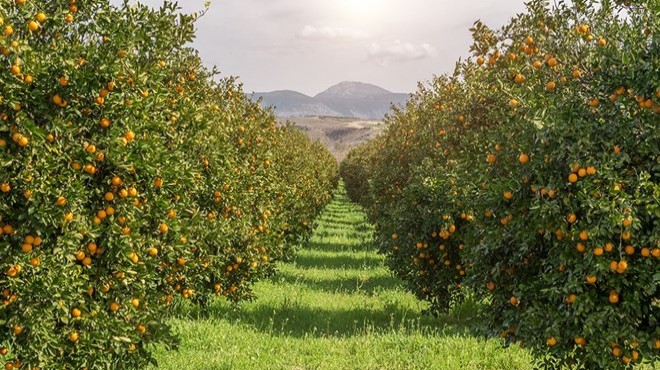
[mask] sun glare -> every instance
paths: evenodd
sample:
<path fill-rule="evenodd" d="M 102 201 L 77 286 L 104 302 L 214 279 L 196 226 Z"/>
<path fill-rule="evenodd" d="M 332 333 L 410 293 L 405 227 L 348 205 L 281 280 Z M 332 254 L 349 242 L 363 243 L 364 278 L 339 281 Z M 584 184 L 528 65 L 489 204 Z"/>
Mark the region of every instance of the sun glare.
<path fill-rule="evenodd" d="M 381 6 L 382 1 L 376 0 L 342 0 L 342 6 L 348 16 L 353 17 L 359 17 L 368 18 L 376 12 Z"/>

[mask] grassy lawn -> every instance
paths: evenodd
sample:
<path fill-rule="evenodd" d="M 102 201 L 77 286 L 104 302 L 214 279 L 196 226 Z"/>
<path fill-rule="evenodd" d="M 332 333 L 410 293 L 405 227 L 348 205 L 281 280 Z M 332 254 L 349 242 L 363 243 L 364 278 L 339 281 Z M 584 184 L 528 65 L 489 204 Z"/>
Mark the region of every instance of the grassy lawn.
<path fill-rule="evenodd" d="M 469 304 L 456 308 L 451 314 L 437 318 L 421 315 L 425 305 L 403 289 L 401 282 L 391 276 L 371 243 L 371 229 L 362 212 L 349 202 L 341 190 L 320 219 L 318 227 L 309 245 L 300 251 L 294 263 L 281 265 L 277 276 L 256 286 L 257 299 L 237 309 L 219 299 L 204 315 L 190 310 L 181 318 L 171 320 L 171 324 L 181 336 L 181 346 L 178 352 L 158 349 L 159 368 L 166 369 L 403 369 L 532 369 L 530 353 L 518 348 L 503 349 L 497 340 L 485 340 L 470 335 L 469 323 L 475 310 Z"/>

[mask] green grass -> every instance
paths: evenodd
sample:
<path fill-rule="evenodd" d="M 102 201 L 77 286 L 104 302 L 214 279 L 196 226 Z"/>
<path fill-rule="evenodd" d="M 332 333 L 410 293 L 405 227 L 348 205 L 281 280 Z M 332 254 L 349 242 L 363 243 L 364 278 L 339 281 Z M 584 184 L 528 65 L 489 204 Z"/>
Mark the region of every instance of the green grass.
<path fill-rule="evenodd" d="M 503 349 L 499 341 L 481 339 L 470 334 L 470 323 L 476 310 L 468 303 L 453 310 L 450 314 L 436 318 L 421 314 L 426 306 L 403 288 L 402 283 L 390 274 L 371 242 L 372 229 L 365 220 L 363 212 L 349 202 L 341 188 L 334 201 L 327 207 L 309 244 L 301 249 L 294 263 L 279 265 L 279 272 L 272 280 L 259 283 L 256 287 L 257 299 L 238 308 L 218 299 L 203 313 L 191 308 L 184 310 L 181 317 L 169 321 L 182 340 L 179 351 L 156 350 L 159 368 L 166 369 L 389 369 L 531 369 L 532 358 L 528 352 L 515 347 Z"/>

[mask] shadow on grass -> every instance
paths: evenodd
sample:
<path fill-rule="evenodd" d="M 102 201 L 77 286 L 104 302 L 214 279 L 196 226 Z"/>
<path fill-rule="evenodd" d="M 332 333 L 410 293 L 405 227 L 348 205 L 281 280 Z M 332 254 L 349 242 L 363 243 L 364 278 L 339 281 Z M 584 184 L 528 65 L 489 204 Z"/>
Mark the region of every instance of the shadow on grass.
<path fill-rule="evenodd" d="M 316 251 L 321 252 L 348 252 L 371 253 L 377 252 L 378 249 L 371 243 L 361 243 L 349 244 L 345 243 L 323 242 L 310 242 L 309 244 L 301 248 L 301 250 L 312 252 Z"/>
<path fill-rule="evenodd" d="M 298 255 L 295 259 L 295 266 L 302 268 L 314 268 L 337 269 L 362 269 L 379 267 L 383 265 L 383 260 L 376 255 L 370 253 L 362 255 L 357 254 L 353 255 Z"/>
<path fill-rule="evenodd" d="M 282 272 L 271 280 L 275 283 L 285 283 L 290 284 L 303 285 L 311 289 L 330 293 L 353 294 L 362 293 L 372 295 L 380 291 L 402 287 L 402 283 L 394 277 L 390 276 L 378 276 L 365 278 L 355 277 L 343 277 L 331 278 L 319 280 L 306 278 L 302 275 L 298 275 L 290 273 Z"/>
<path fill-rule="evenodd" d="M 205 309 L 190 305 L 180 308 L 177 317 L 192 319 L 222 319 L 269 335 L 301 338 L 308 337 L 344 337 L 357 336 L 374 333 L 407 332 L 437 335 L 478 335 L 474 325 L 476 317 L 476 309 L 460 308 L 454 312 L 436 317 L 421 314 L 415 310 L 402 307 L 394 303 L 373 309 L 359 307 L 337 310 L 307 306 L 286 298 L 277 305 L 258 305 L 251 307 L 238 308 L 227 303 L 218 301 Z"/>

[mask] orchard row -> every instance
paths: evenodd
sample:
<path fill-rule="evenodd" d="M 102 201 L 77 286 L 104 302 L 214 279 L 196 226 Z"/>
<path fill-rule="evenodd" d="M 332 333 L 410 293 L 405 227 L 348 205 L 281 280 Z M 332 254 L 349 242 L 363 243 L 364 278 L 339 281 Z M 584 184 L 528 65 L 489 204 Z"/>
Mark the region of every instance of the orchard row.
<path fill-rule="evenodd" d="M 546 7 L 545 1 L 530 1 L 526 11 L 497 31 L 477 22 L 472 30 L 474 59 L 458 62 L 454 74 L 440 76 L 414 94 L 405 109 L 393 111 L 385 134 L 351 152 L 340 168 L 351 198 L 365 207 L 377 227 L 377 240 L 392 270 L 408 283 L 409 289 L 439 312 L 469 292 L 485 299 L 485 327 L 488 333 L 533 349 L 541 362 L 552 368 L 583 363 L 588 369 L 624 369 L 645 361 L 658 361 L 660 350 L 659 304 L 660 218 L 660 64 L 660 20 L 657 16 L 657 0 L 624 2 L 580 0 Z"/>
<path fill-rule="evenodd" d="M 309 236 L 315 217 L 329 200 L 336 183 L 337 164 L 331 154 L 292 127 L 277 127 L 273 115 L 248 99 L 233 78 L 220 78 L 217 71 L 204 68 L 196 51 L 188 46 L 193 39 L 195 15 L 181 15 L 171 3 L 156 11 L 144 6 L 111 6 L 107 0 L 40 1 L 32 0 L 0 0 L 0 290 L 3 302 L 0 308 L 0 358 L 6 369 L 77 369 L 142 368 L 152 360 L 150 352 L 155 342 L 173 346 L 177 341 L 164 319 L 172 302 L 184 299 L 203 305 L 215 294 L 238 302 L 251 297 L 251 284 L 273 272 L 274 262 L 290 257 L 296 244 Z"/>

